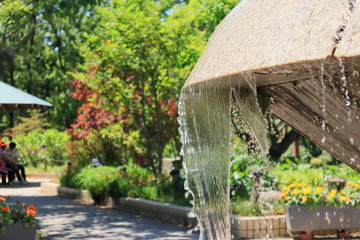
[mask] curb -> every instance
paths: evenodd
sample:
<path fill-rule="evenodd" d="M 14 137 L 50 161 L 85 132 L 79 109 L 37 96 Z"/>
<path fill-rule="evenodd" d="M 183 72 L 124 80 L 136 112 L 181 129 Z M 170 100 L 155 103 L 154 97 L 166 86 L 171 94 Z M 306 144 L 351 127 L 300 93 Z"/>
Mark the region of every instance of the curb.
<path fill-rule="evenodd" d="M 197 224 L 197 220 L 194 218 L 189 218 L 188 215 L 191 210 L 190 207 L 177 206 L 172 204 L 136 198 L 115 198 L 106 196 L 101 202 L 101 205 L 107 207 L 156 219 L 178 225 L 194 228 Z M 231 230 L 235 239 L 246 238 L 260 238 L 264 236 L 273 237 L 287 237 L 288 235 L 286 229 L 285 216 L 281 215 L 254 217 L 246 217 L 231 215 Z M 66 198 L 80 201 L 82 203 L 90 205 L 95 203 L 89 191 L 85 190 L 78 190 L 60 186 L 59 184 L 42 182 L 41 185 L 41 191 Z"/>
<path fill-rule="evenodd" d="M 190 207 L 177 206 L 172 204 L 159 202 L 150 200 L 146 200 L 137 198 L 114 198 L 108 196 L 101 200 L 101 206 L 105 206 L 110 208 L 117 209 L 123 211 L 157 219 L 163 221 L 172 223 L 172 224 L 184 226 L 192 228 L 196 226 L 197 222 L 195 218 L 189 218 L 187 214 L 191 211 Z M 76 200 L 84 204 L 91 205 L 95 204 L 95 203 L 89 191 L 85 190 L 78 190 L 60 186 L 59 184 L 42 182 L 41 185 L 41 191 L 54 195 L 70 199 Z"/>

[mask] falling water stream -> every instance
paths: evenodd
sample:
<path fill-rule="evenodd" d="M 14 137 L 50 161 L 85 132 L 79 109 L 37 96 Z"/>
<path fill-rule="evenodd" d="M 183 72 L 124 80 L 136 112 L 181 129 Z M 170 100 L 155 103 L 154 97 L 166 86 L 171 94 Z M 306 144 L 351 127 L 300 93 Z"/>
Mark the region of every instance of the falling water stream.
<path fill-rule="evenodd" d="M 179 117 L 181 140 L 183 144 L 182 151 L 185 160 L 184 165 L 187 179 L 185 188 L 192 194 L 193 200 L 193 211 L 190 215 L 198 217 L 200 232 L 200 239 L 231 239 L 229 209 L 229 174 L 231 147 L 230 142 L 230 114 L 231 104 L 235 105 L 241 113 L 250 130 L 252 135 L 260 145 L 263 152 L 267 152 L 268 146 L 266 138 L 266 126 L 258 104 L 256 99 L 256 89 L 253 83 L 253 75 L 244 76 L 245 82 L 228 78 L 225 85 L 223 80 L 221 83 L 207 82 L 193 85 L 183 91 L 180 99 L 179 108 Z"/>

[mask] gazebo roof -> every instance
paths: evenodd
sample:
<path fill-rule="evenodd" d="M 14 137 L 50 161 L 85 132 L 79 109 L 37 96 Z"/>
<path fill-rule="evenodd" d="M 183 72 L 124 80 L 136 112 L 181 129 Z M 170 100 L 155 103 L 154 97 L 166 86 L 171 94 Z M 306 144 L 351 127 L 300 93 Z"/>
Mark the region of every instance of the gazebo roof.
<path fill-rule="evenodd" d="M 51 107 L 54 106 L 50 103 L 44 100 L 32 95 L 25 92 L 12 86 L 0 81 L 0 109 L 21 108 L 32 108 L 42 106 Z"/>

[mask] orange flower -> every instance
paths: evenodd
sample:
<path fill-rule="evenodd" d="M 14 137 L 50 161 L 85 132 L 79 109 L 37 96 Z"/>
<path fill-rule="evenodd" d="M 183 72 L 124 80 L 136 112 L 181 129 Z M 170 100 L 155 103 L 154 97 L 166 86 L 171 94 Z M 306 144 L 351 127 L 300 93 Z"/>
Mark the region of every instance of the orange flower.
<path fill-rule="evenodd" d="M 28 209 L 31 210 L 37 211 L 35 210 L 37 210 L 35 206 L 33 205 L 29 205 Z"/>
<path fill-rule="evenodd" d="M 279 200 L 280 199 L 284 198 L 285 200 L 285 197 L 289 194 L 287 193 L 289 192 L 285 191 L 279 196 Z"/>
<path fill-rule="evenodd" d="M 22 203 L 23 208 L 26 208 L 27 204 L 26 206 L 26 203 Z"/>
<path fill-rule="evenodd" d="M 0 201 L 6 201 L 6 199 L 5 198 L 0 196 Z"/>
<path fill-rule="evenodd" d="M 10 208 L 6 207 L 2 207 L 1 210 L 5 212 L 9 212 L 10 210 Z"/>
<path fill-rule="evenodd" d="M 11 198 L 13 197 L 9 195 L 6 197 Z"/>
<path fill-rule="evenodd" d="M 36 212 L 33 210 L 29 209 L 28 211 L 27 209 L 27 214 L 31 216 L 35 216 L 34 217 L 36 216 Z"/>
<path fill-rule="evenodd" d="M 347 202 L 350 201 L 350 198 L 345 196 L 343 196 L 339 199 L 342 201 L 343 201 Z"/>

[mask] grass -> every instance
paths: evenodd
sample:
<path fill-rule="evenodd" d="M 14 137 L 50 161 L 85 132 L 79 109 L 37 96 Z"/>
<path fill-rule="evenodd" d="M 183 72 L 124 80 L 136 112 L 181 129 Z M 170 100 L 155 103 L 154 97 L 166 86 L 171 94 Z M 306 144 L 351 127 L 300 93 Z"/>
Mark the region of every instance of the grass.
<path fill-rule="evenodd" d="M 26 166 L 25 165 L 26 171 L 26 173 L 57 173 L 57 174 L 62 170 L 62 166 L 55 166 L 57 165 L 51 166 L 47 166 L 45 170 L 45 168 L 43 164 L 42 164 L 35 167 L 30 165 Z"/>

